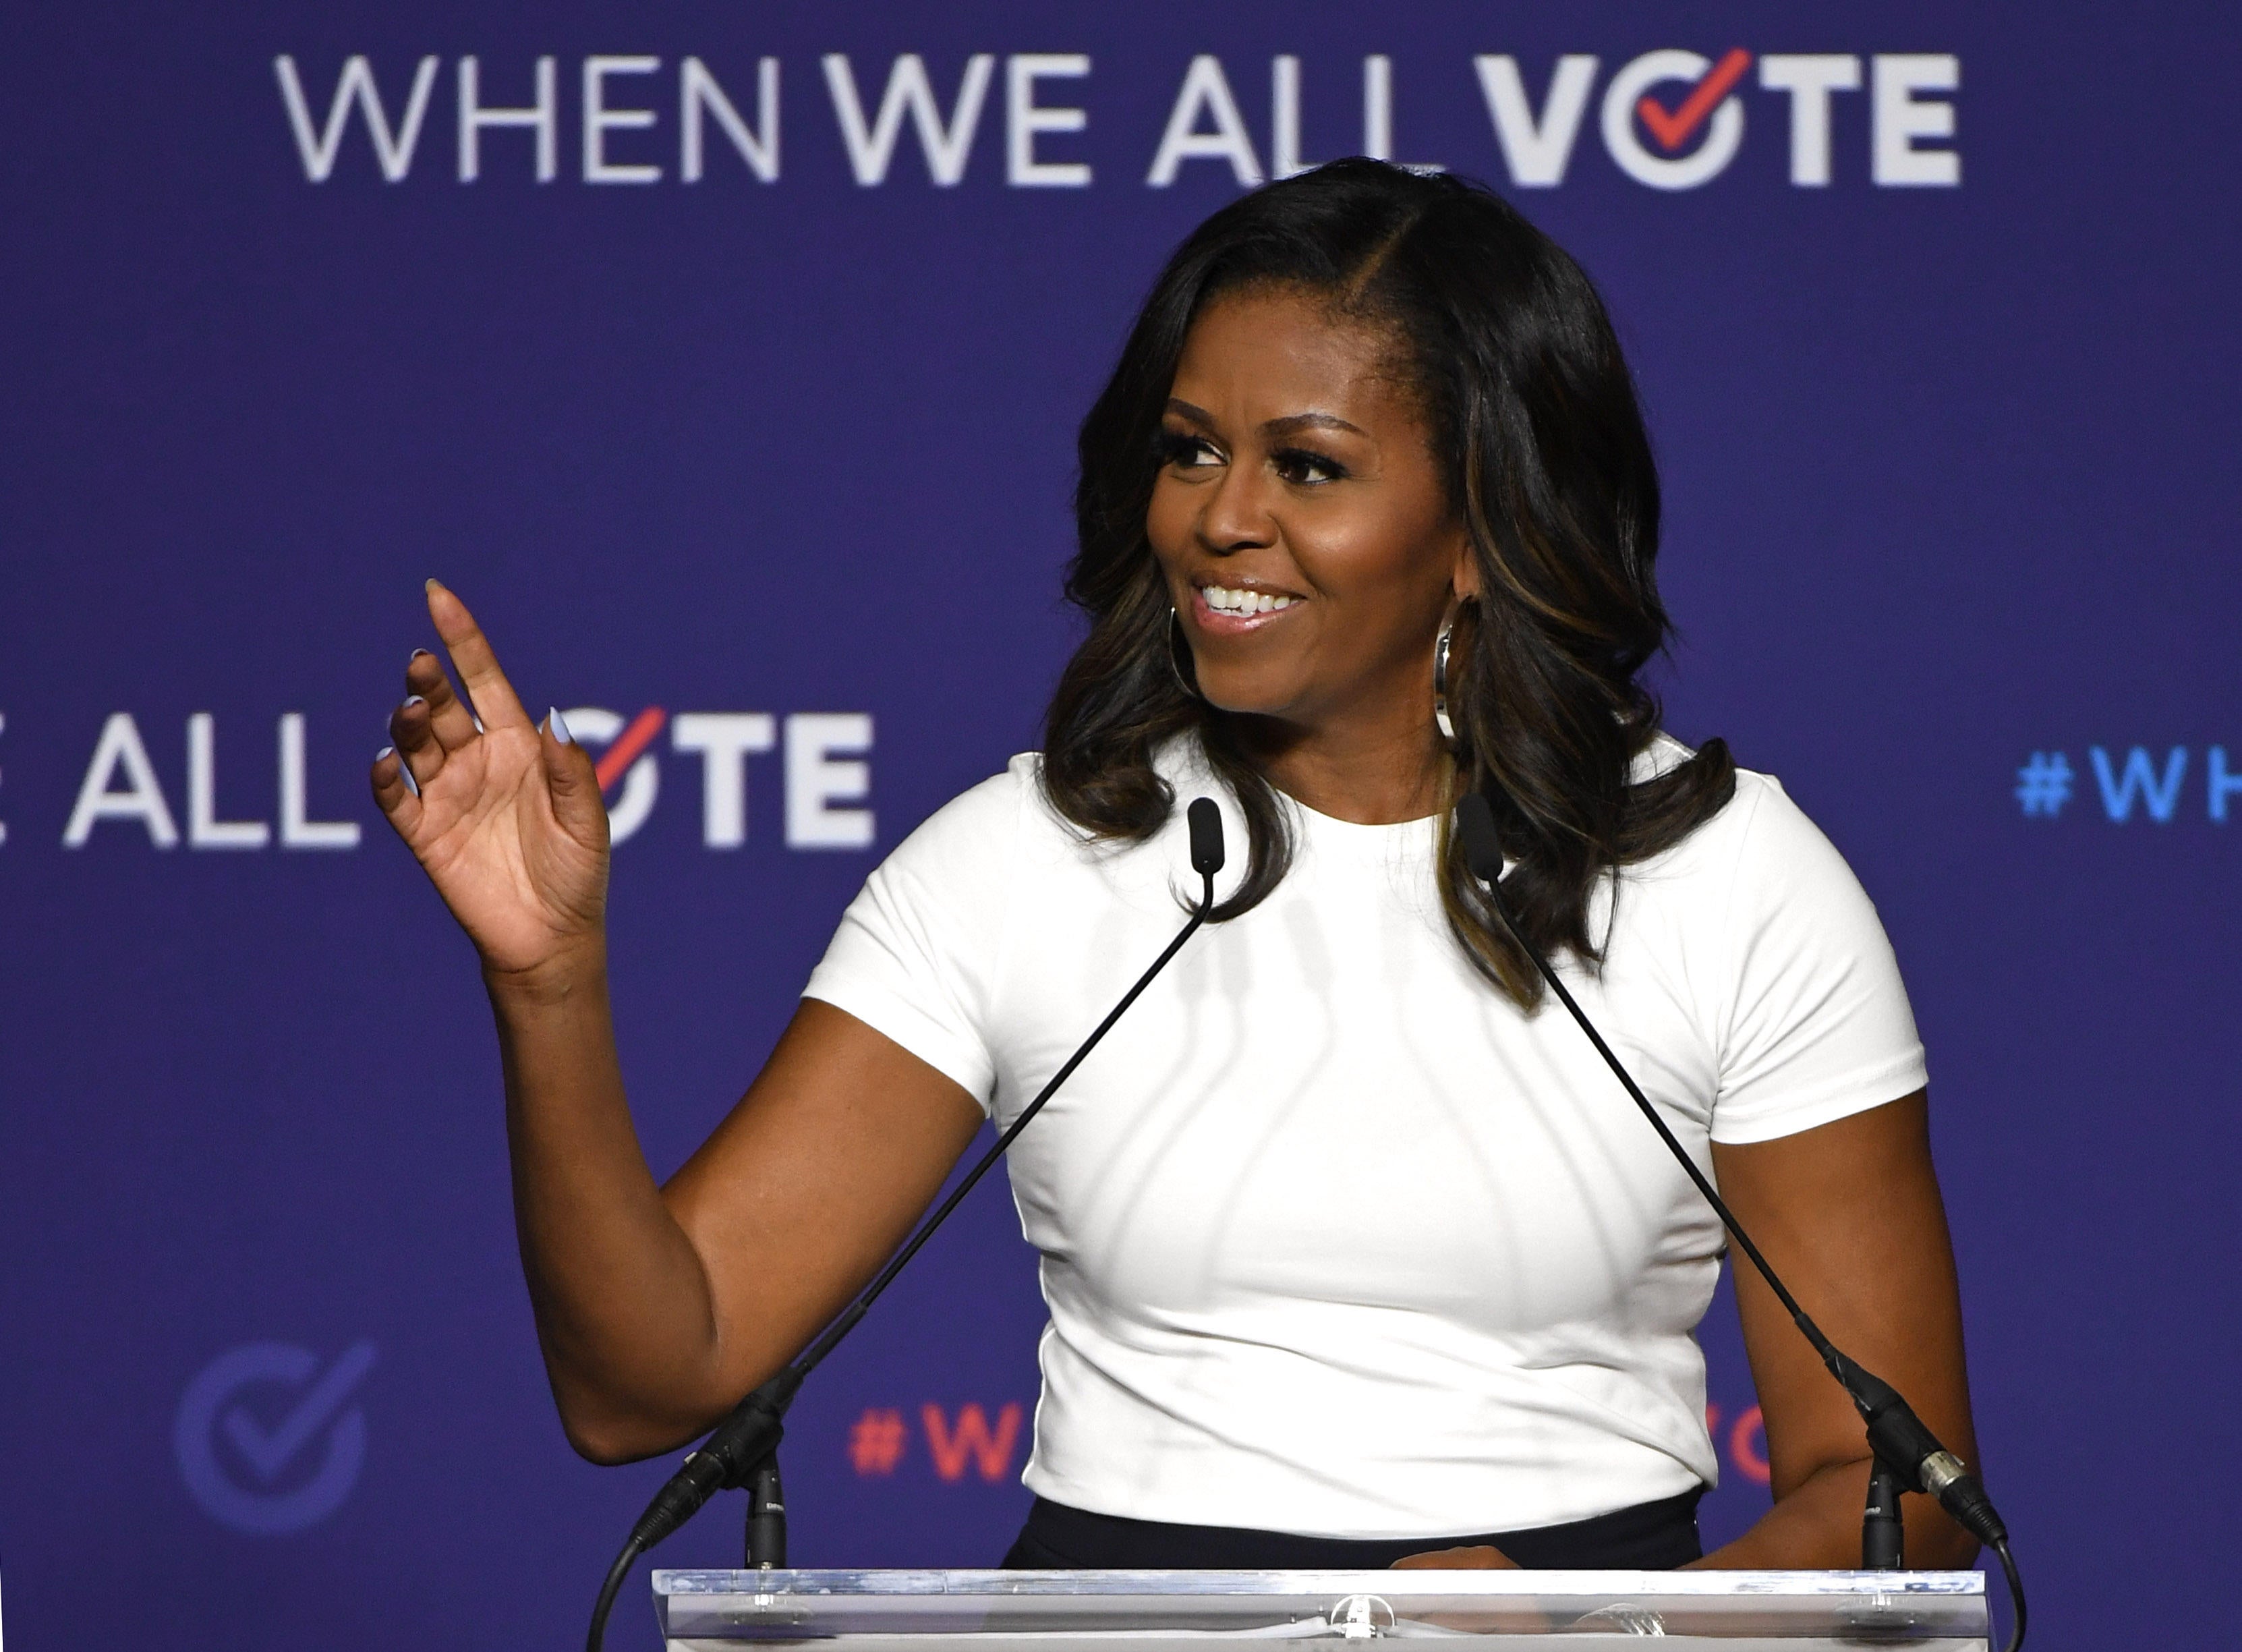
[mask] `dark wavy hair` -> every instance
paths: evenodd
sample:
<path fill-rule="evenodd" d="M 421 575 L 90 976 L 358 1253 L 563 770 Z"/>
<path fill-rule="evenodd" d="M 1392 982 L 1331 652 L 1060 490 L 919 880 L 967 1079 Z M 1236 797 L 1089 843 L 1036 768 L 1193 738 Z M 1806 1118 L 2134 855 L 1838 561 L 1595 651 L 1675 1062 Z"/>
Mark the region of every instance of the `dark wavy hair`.
<path fill-rule="evenodd" d="M 1257 190 L 1212 216 L 1172 255 L 1142 308 L 1113 373 L 1081 427 L 1076 508 L 1079 543 L 1064 588 L 1091 627 L 1060 680 L 1046 716 L 1042 783 L 1054 809 L 1095 839 L 1143 841 L 1160 829 L 1175 804 L 1154 755 L 1174 736 L 1193 732 L 1241 807 L 1250 839 L 1244 881 L 1215 916 L 1233 917 L 1263 901 L 1286 873 L 1294 847 L 1285 805 L 1251 759 L 1233 716 L 1185 692 L 1170 660 L 1170 600 L 1145 534 L 1163 414 L 1189 327 L 1212 299 L 1250 286 L 1306 292 L 1328 301 L 1336 319 L 1386 331 L 1425 409 L 1449 502 L 1470 535 L 1484 594 L 1456 627 L 1449 702 L 1458 735 L 1449 802 L 1476 788 L 1490 800 L 1514 870 L 1503 884 L 1511 911 L 1541 950 L 1601 963 L 1588 910 L 1599 878 L 1670 847 L 1718 811 L 1734 794 L 1734 763 L 1718 739 L 1655 776 L 1631 781 L 1631 767 L 1658 732 L 1659 705 L 1636 678 L 1670 632 L 1652 574 L 1661 508 L 1655 467 L 1630 377 L 1598 292 L 1572 258 L 1484 185 L 1352 158 Z M 1543 984 L 1469 875 L 1444 814 L 1437 853 L 1447 919 L 1475 966 L 1522 1007 L 1538 1004 Z"/>

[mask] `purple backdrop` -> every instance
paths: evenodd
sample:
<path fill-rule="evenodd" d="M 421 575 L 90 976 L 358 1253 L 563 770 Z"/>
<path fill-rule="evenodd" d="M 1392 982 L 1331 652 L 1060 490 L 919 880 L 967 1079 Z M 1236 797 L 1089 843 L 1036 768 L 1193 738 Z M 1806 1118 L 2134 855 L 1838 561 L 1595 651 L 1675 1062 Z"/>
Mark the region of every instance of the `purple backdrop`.
<path fill-rule="evenodd" d="M 613 909 L 620 1038 L 648 1152 L 675 1166 L 755 1071 L 842 905 L 882 850 L 1024 745 L 1073 632 L 1057 601 L 1075 425 L 1165 251 L 1254 170 L 1373 146 L 1501 182 L 1601 280 L 1641 379 L 1669 489 L 1666 588 L 1687 636 L 1667 675 L 1672 726 L 1779 775 L 1852 858 L 1892 929 L 1929 1044 L 1986 1464 L 2036 1588 L 2042 1649 L 2163 1642 L 2224 1615 L 2232 1573 L 2216 1513 L 2237 1443 L 2231 1095 L 2234 878 L 2237 355 L 2232 8 L 1612 5 L 1579 13 L 1411 3 L 1312 16 L 1292 7 L 546 7 L 293 3 L 212 9 L 89 3 L 16 17 L 0 69 L 0 899 L 9 930 L 0 977 L 0 1578 L 19 1648 L 133 1629 L 191 1648 L 570 1643 L 607 1559 L 666 1465 L 595 1471 L 567 1453 L 544 1390 L 513 1247 L 493 1042 L 468 950 L 364 795 L 431 573 L 474 602 L 532 705 L 607 708 L 633 757 L 609 801 L 643 819 L 617 854 Z M 796 1407 L 787 1466 L 804 1564 L 990 1564 L 1014 1528 L 1039 1304 L 1008 1201 L 989 1189 Z M 1725 1306 L 1707 1326 L 1725 1480 L 1706 1511 L 1715 1540 L 1764 1507 L 1748 1380 Z M 729 1563 L 740 1534 L 732 1498 L 661 1552 L 668 1565 Z M 549 124 L 461 126 L 464 58 L 482 108 L 533 105 L 550 57 Z M 638 1583 L 610 1644 L 653 1642 Z"/>

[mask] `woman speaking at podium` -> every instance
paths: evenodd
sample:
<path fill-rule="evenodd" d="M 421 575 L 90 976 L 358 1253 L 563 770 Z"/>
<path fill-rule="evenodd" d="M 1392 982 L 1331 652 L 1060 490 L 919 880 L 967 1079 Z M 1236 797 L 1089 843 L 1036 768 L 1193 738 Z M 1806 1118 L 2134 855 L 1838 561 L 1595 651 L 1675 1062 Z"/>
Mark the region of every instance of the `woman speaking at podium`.
<path fill-rule="evenodd" d="M 431 614 L 482 728 L 431 654 L 416 654 L 372 782 L 379 804 L 478 947 L 502 1046 L 519 1230 L 551 1387 L 575 1448 L 601 1462 L 664 1453 L 704 1431 L 836 1314 L 911 1228 L 985 1119 L 1014 1116 L 1173 934 L 1189 883 L 1182 803 L 1216 798 L 1233 848 L 1217 913 L 1012 1147 L 1008 1169 L 1050 1311 L 1028 1486 L 1037 1497 L 1010 1564 L 1094 1567 L 1851 1567 L 1869 1468 L 1858 1417 L 1754 1273 L 1735 1282 L 1773 1469 L 1773 1508 L 1737 1541 L 1701 1557 L 1694 1505 L 1717 1473 L 1695 1329 L 1715 1286 L 1724 1233 L 1467 875 L 1450 815 L 1475 789 L 1500 823 L 1510 908 L 1824 1329 L 1903 1392 L 1957 1452 L 1972 1454 L 1954 1268 L 1927 1139 L 1923 1053 L 1892 955 L 1870 903 L 1835 850 L 1773 780 L 1668 738 L 1638 675 L 1668 632 L 1653 577 L 1660 494 L 1636 400 L 1602 304 L 1577 265 L 1492 193 L 1456 179 L 1350 160 L 1253 192 L 1209 218 L 1167 264 L 1082 431 L 1071 596 L 1090 625 L 1050 705 L 1043 749 L 943 807 L 867 880 L 760 1077 L 687 1165 L 658 1186 L 635 1140 L 611 1031 L 603 928 L 608 839 L 594 764 L 554 715 L 534 724 L 459 598 L 431 582 Z M 1961 1563 L 1973 1545 L 1926 1500 L 1909 1498 L 1914 1562 Z"/>

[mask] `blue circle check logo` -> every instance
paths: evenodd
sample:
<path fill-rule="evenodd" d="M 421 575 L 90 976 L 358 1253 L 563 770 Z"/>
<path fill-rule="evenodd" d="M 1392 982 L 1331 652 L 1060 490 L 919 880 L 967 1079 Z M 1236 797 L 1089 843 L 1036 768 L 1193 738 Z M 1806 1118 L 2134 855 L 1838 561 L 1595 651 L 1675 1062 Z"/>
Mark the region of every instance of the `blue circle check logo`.
<path fill-rule="evenodd" d="M 376 1359 L 374 1344 L 363 1340 L 351 1346 L 322 1372 L 316 1354 L 294 1345 L 263 1341 L 238 1347 L 218 1357 L 191 1381 L 182 1399 L 174 1431 L 175 1451 L 185 1482 L 196 1501 L 218 1521 L 239 1531 L 261 1534 L 289 1534 L 314 1525 L 338 1508 L 355 1486 L 365 1455 L 366 1417 L 351 1398 Z M 286 1394 L 285 1408 L 275 1415 L 270 1396 L 261 1396 L 254 1411 L 246 1397 L 258 1387 Z"/>

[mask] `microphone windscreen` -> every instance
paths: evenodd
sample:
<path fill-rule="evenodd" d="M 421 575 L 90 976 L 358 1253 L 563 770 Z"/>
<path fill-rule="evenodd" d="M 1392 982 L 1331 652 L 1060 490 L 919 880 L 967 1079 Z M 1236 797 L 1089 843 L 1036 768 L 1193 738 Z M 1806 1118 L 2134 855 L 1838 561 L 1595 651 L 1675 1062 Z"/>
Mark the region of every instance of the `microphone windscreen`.
<path fill-rule="evenodd" d="M 1483 795 L 1474 790 L 1465 797 L 1457 808 L 1457 828 L 1470 874 L 1491 885 L 1498 883 L 1502 876 L 1503 858 L 1499 835 L 1490 806 Z"/>
<path fill-rule="evenodd" d="M 1187 814 L 1191 864 L 1197 873 L 1210 877 L 1222 870 L 1225 859 L 1223 826 L 1218 809 L 1212 800 L 1205 796 L 1195 799 L 1188 807 Z"/>

